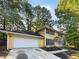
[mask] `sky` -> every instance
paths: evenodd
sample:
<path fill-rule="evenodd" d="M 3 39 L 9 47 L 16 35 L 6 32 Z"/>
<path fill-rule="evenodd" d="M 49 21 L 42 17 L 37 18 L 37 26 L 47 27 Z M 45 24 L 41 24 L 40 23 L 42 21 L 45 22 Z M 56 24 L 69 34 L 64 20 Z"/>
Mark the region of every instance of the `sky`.
<path fill-rule="evenodd" d="M 55 11 L 54 11 L 57 6 L 58 2 L 58 0 L 28 0 L 28 1 L 32 6 L 41 5 L 42 7 L 46 7 L 49 11 L 50 10 L 52 17 L 53 20 L 56 20 L 57 18 L 55 15 Z"/>

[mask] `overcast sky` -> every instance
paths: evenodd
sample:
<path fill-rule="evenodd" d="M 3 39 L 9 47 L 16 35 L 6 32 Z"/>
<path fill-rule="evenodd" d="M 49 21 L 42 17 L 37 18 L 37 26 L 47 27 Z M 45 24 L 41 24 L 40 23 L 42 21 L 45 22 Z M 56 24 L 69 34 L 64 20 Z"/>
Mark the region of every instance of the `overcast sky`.
<path fill-rule="evenodd" d="M 55 11 L 54 11 L 58 3 L 58 0 L 28 0 L 29 3 L 33 6 L 40 5 L 45 7 L 49 10 L 50 10 L 52 17 L 53 20 L 57 19 L 55 15 Z"/>

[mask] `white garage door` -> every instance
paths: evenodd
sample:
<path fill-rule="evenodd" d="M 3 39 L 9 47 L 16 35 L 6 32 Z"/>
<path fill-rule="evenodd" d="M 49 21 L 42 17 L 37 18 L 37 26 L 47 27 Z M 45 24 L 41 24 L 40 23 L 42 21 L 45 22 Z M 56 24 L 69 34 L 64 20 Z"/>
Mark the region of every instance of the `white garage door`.
<path fill-rule="evenodd" d="M 22 48 L 29 47 L 39 47 L 38 44 L 38 43 L 37 39 L 25 39 L 18 38 L 14 39 L 13 43 L 13 47 L 16 48 L 21 48 L 24 47 Z"/>

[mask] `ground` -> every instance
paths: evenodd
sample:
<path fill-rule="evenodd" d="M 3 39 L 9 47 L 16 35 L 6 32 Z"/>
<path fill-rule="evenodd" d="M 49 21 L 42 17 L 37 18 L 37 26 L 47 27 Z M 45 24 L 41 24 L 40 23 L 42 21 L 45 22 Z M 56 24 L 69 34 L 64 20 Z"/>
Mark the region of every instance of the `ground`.
<path fill-rule="evenodd" d="M 79 59 L 79 51 L 76 51 L 75 49 L 75 53 L 74 53 L 68 58 L 73 59 Z"/>
<path fill-rule="evenodd" d="M 75 50 L 70 50 L 75 52 L 73 53 L 69 56 L 69 59 L 79 59 L 79 51 Z M 6 56 L 4 54 L 0 56 L 0 59 L 5 59 Z"/>
<path fill-rule="evenodd" d="M 5 57 L 4 56 L 0 56 L 0 59 L 5 59 Z"/>
<path fill-rule="evenodd" d="M 9 50 L 3 49 L 0 48 L 0 59 L 5 59 L 5 58 L 8 54 Z"/>

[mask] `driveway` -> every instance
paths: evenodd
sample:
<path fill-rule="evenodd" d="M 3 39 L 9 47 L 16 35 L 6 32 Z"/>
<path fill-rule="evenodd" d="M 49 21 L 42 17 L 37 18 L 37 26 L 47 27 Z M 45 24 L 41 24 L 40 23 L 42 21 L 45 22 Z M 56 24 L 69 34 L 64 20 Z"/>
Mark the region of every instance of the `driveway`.
<path fill-rule="evenodd" d="M 9 53 L 5 59 L 61 59 L 61 58 L 54 55 L 39 48 L 27 48 L 23 49 L 12 49 Z"/>

